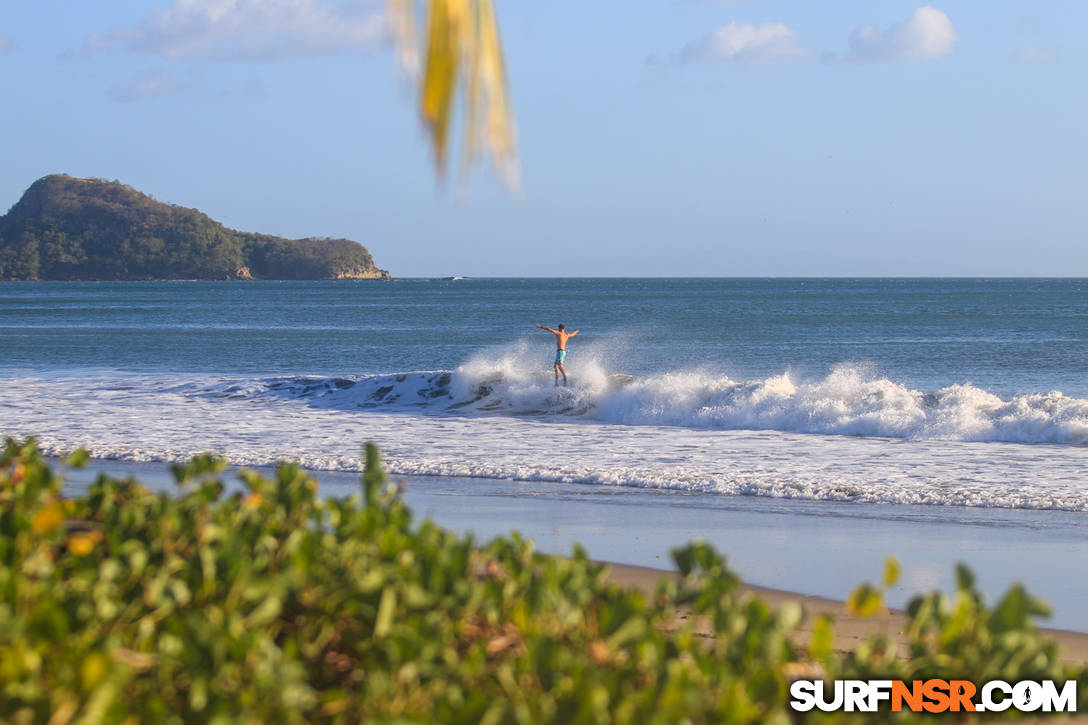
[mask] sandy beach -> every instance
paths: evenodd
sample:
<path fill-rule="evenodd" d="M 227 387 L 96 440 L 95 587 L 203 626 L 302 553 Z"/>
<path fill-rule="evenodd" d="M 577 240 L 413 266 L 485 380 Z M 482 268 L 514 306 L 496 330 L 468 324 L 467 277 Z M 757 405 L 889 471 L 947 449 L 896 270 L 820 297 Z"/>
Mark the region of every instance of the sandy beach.
<path fill-rule="evenodd" d="M 794 641 L 800 646 L 805 648 L 811 640 L 813 620 L 819 615 L 828 615 L 835 621 L 835 648 L 841 652 L 850 651 L 863 639 L 873 634 L 885 633 L 894 636 L 900 656 L 909 655 L 908 642 L 903 633 L 908 617 L 901 611 L 893 609 L 872 618 L 863 618 L 849 613 L 842 601 L 746 584 L 741 587 L 747 595 L 759 597 L 776 607 L 786 602 L 800 602 L 808 614 Z M 672 572 L 658 569 L 610 563 L 609 579 L 622 586 L 636 588 L 650 594 L 663 577 L 677 576 Z M 1045 632 L 1059 643 L 1063 660 L 1069 663 L 1088 663 L 1088 633 L 1046 628 Z M 682 612 L 677 616 L 687 616 Z"/>
<path fill-rule="evenodd" d="M 671 576 L 669 550 L 700 536 L 715 544 L 742 578 L 745 590 L 775 604 L 798 600 L 810 614 L 797 639 L 803 647 L 811 637 L 811 622 L 817 613 L 834 616 L 837 648 L 844 651 L 871 633 L 881 631 L 899 636 L 899 651 L 906 653 L 902 612 L 894 608 L 888 614 L 866 620 L 847 613 L 842 600 L 859 582 L 878 578 L 885 555 L 894 553 L 903 564 L 903 583 L 889 591 L 890 606 L 901 607 L 913 595 L 937 586 L 949 591 L 953 564 L 963 558 L 976 569 L 991 601 L 1015 580 L 1025 581 L 1032 592 L 1045 597 L 1055 610 L 1046 630 L 1058 641 L 1066 660 L 1088 663 L 1088 621 L 1082 604 L 1087 598 L 1084 579 L 1048 576 L 1046 572 L 1074 571 L 1074 560 L 1086 552 L 1085 532 L 1075 527 L 1060 528 L 1063 517 L 1056 514 L 1045 529 L 1027 525 L 1057 512 L 963 511 L 957 521 L 942 520 L 940 507 L 881 506 L 867 518 L 837 514 L 835 507 L 812 502 L 769 501 L 752 497 L 689 496 L 662 509 L 663 496 L 653 491 L 611 491 L 597 487 L 505 481 L 419 477 L 401 480 L 404 497 L 418 515 L 460 532 L 472 531 L 481 542 L 516 529 L 533 540 L 541 552 L 568 555 L 574 543 L 582 545 L 593 559 L 610 563 L 610 577 L 619 584 L 651 591 L 662 576 Z M 87 469 L 67 472 L 67 490 L 73 493 L 85 487 L 100 470 L 116 476 L 133 475 L 152 488 L 171 490 L 174 485 L 166 464 L 96 461 Z M 357 491 L 358 474 L 347 472 L 317 472 L 325 495 L 346 496 Z M 990 528 L 987 549 L 978 539 L 981 526 L 972 524 L 970 515 L 1003 516 L 1008 539 L 1003 542 Z M 826 517 L 836 515 L 834 536 L 826 531 Z M 946 569 L 932 581 L 924 577 L 943 565 Z M 1002 555 L 1014 550 L 1021 552 L 1002 563 Z"/>

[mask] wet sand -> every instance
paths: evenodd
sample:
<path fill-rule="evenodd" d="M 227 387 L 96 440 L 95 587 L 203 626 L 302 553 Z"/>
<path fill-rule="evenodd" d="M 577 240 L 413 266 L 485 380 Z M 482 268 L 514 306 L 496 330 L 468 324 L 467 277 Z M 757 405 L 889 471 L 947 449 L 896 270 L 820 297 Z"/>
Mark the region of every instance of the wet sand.
<path fill-rule="evenodd" d="M 1088 515 L 1062 512 L 831 503 L 698 494 L 567 484 L 455 478 L 418 477 L 404 480 L 404 496 L 418 518 L 430 518 L 450 530 L 473 533 L 481 543 L 517 529 L 543 552 L 566 556 L 577 542 L 597 561 L 613 562 L 613 576 L 627 585 L 650 587 L 671 569 L 670 550 L 700 537 L 726 554 L 728 563 L 755 592 L 771 601 L 800 600 L 810 612 L 834 613 L 841 648 L 881 627 L 901 632 L 902 615 L 892 613 L 891 619 L 860 620 L 846 613 L 840 600 L 859 583 L 880 578 L 885 556 L 895 554 L 902 566 L 901 584 L 888 593 L 889 606 L 902 608 L 912 595 L 935 589 L 951 590 L 955 563 L 964 560 L 977 572 L 979 584 L 991 603 L 1015 580 L 1051 603 L 1055 616 L 1042 622 L 1059 638 L 1068 657 L 1088 662 L 1088 628 L 1088 579 L 1079 575 L 1088 551 Z M 99 469 L 115 475 L 133 475 L 154 489 L 173 490 L 167 464 L 95 461 L 88 470 L 69 472 L 70 490 L 85 487 Z M 345 496 L 358 491 L 358 472 L 317 472 L 324 495 Z"/>

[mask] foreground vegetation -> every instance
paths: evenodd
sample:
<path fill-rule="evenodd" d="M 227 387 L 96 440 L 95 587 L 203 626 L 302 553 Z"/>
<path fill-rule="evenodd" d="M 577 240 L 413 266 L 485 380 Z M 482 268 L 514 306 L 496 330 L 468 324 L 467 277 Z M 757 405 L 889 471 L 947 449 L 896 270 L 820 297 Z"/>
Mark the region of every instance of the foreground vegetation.
<path fill-rule="evenodd" d="M 1081 680 L 1081 700 L 1088 696 L 1084 671 L 1061 666 L 1056 648 L 1031 622 L 1045 607 L 1017 587 L 989 609 L 964 569 L 954 599 L 931 593 L 910 604 L 910 660 L 896 659 L 889 637 L 875 636 L 848 653 L 833 651 L 831 622 L 816 621 L 811 642 L 799 649 L 792 638 L 804 614 L 796 605 L 775 609 L 743 593 L 721 557 L 705 544 L 693 544 L 673 553 L 682 578 L 662 581 L 653 597 L 605 582 L 605 569 L 577 550 L 570 559 L 539 555 L 516 534 L 483 545 L 425 522 L 416 524 L 382 471 L 376 450 L 369 446 L 361 493 L 346 499 L 322 499 L 315 480 L 297 467 L 281 465 L 274 481 L 244 470 L 233 489 L 222 481 L 223 462 L 204 457 L 175 468 L 177 494 L 154 494 L 135 481 L 100 476 L 85 494 L 65 499 L 59 476 L 39 455 L 33 442 L 8 441 L 0 460 L 0 721 L 17 723 L 406 721 L 456 723 L 542 722 L 573 723 L 775 722 L 794 718 L 787 705 L 790 676 L 816 671 L 829 678 L 882 676 Z M 881 610 L 881 588 L 864 585 L 851 596 L 850 606 L 862 613 Z M 711 638 L 696 634 L 696 623 L 714 630 Z M 675 617 L 680 607 L 696 613 L 685 621 Z M 78 466 L 87 456 L 79 452 L 67 462 Z M 810 712 L 806 722 L 830 718 Z M 885 585 L 897 577 L 891 565 Z"/>

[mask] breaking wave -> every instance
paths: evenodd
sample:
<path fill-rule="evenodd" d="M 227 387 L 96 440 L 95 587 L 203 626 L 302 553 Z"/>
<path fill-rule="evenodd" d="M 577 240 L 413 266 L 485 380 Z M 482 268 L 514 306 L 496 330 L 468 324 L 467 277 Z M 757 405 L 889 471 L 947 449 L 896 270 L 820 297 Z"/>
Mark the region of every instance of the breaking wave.
<path fill-rule="evenodd" d="M 171 390 L 180 394 L 232 398 L 278 398 L 301 400 L 314 407 L 344 410 L 402 411 L 428 415 L 482 416 L 495 415 L 588 421 L 628 425 L 663 425 L 702 429 L 775 431 L 922 440 L 986 441 L 1037 444 L 1084 445 L 1088 442 L 1088 401 L 1058 392 L 1019 394 L 1006 399 L 966 382 L 930 392 L 919 391 L 875 374 L 862 365 L 840 364 L 821 380 L 797 380 L 788 372 L 761 380 L 737 381 L 723 375 L 697 370 L 638 377 L 607 371 L 593 360 L 570 369 L 570 387 L 555 386 L 551 373 L 535 371 L 516 353 L 505 356 L 474 359 L 451 371 L 423 371 L 376 375 L 333 377 L 306 376 L 192 383 Z"/>
<path fill-rule="evenodd" d="M 759 380 L 738 381 L 710 370 L 691 370 L 636 377 L 618 374 L 582 355 L 569 367 L 571 386 L 557 388 L 535 363 L 512 354 L 473 359 L 453 370 L 353 376 L 202 376 L 100 370 L 0 375 L 0 434 L 36 437 L 47 453 L 59 456 L 84 444 L 96 458 L 126 461 L 183 461 L 201 452 L 212 452 L 242 466 L 270 465 L 286 456 L 315 471 L 358 470 L 360 444 L 375 441 L 393 474 L 561 482 L 695 492 L 867 503 L 892 503 L 1088 511 L 1088 495 L 1083 474 L 1088 462 L 1088 401 L 1056 392 L 1002 397 L 966 383 L 924 393 L 881 376 L 862 365 L 840 365 L 821 378 L 804 380 L 789 372 Z M 1025 450 L 1024 443 L 1050 444 Z"/>

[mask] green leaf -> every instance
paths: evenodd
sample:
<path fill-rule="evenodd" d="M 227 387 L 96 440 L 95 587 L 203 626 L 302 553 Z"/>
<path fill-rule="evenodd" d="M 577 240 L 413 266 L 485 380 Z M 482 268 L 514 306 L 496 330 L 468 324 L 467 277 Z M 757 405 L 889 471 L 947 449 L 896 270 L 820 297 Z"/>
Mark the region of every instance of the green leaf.
<path fill-rule="evenodd" d="M 64 463 L 71 468 L 81 469 L 87 466 L 90 460 L 90 456 L 88 450 L 82 447 L 71 453 L 68 457 L 64 459 Z"/>
<path fill-rule="evenodd" d="M 365 448 L 365 468 L 363 478 L 363 484 L 364 496 L 367 506 L 375 506 L 379 504 L 380 494 L 387 481 L 387 476 L 381 464 L 378 449 L 373 443 L 366 443 Z"/>
<path fill-rule="evenodd" d="M 379 639 L 384 637 L 390 630 L 393 622 L 396 606 L 396 596 L 395 589 L 391 586 L 386 586 L 383 590 L 376 619 L 374 631 L 374 637 Z"/>
<path fill-rule="evenodd" d="M 956 565 L 956 576 L 957 590 L 964 591 L 973 591 L 975 586 L 975 576 L 969 567 L 964 564 L 960 563 Z"/>
<path fill-rule="evenodd" d="M 788 630 L 796 628 L 801 622 L 803 615 L 802 606 L 797 602 L 789 601 L 783 603 L 779 608 L 779 621 L 782 627 Z"/>
<path fill-rule="evenodd" d="M 695 560 L 694 553 L 691 546 L 675 549 L 672 552 L 673 559 L 681 575 L 686 576 L 690 574 L 694 568 Z"/>
<path fill-rule="evenodd" d="M 885 561 L 883 584 L 886 589 L 895 586 L 899 580 L 901 572 L 898 560 L 894 557 L 888 556 Z"/>
<path fill-rule="evenodd" d="M 813 623 L 812 637 L 810 651 L 812 657 L 818 661 L 826 660 L 832 651 L 834 642 L 834 629 L 831 621 L 826 615 L 820 615 Z"/>
<path fill-rule="evenodd" d="M 846 604 L 847 610 L 854 615 L 865 618 L 873 616 L 883 608 L 883 596 L 881 591 L 866 583 L 856 588 L 851 594 Z"/>

